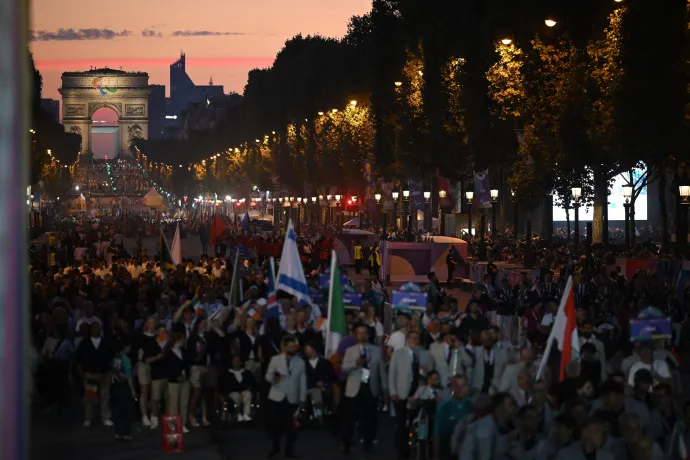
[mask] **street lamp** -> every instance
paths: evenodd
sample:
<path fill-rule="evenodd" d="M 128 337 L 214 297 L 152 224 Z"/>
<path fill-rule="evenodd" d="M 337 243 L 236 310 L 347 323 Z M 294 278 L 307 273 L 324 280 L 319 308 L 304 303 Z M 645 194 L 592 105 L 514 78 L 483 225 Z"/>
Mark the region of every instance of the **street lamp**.
<path fill-rule="evenodd" d="M 473 195 L 474 195 L 473 191 L 467 191 L 465 194 L 469 206 L 468 213 L 468 231 L 470 240 L 471 242 L 472 234 L 472 205 Z"/>
<path fill-rule="evenodd" d="M 375 196 L 375 199 L 377 203 L 379 203 L 381 199 L 381 194 L 379 193 L 377 193 L 373 196 Z"/>
<path fill-rule="evenodd" d="M 411 212 L 411 208 L 408 209 L 409 204 L 409 197 L 410 193 L 409 189 L 405 188 L 402 193 L 403 193 L 403 200 L 404 198 L 403 206 L 403 210 L 406 220 L 406 226 L 409 235 L 412 231 L 412 220 L 410 210 Z"/>
<path fill-rule="evenodd" d="M 431 193 L 430 191 L 423 191 L 423 195 L 425 199 L 424 214 L 424 222 L 425 230 L 432 233 L 432 227 L 433 227 L 432 223 L 431 210 L 431 205 L 430 201 Z"/>
<path fill-rule="evenodd" d="M 575 224 L 574 232 L 574 236 L 576 248 L 579 244 L 579 240 L 580 236 L 579 229 L 579 202 L 581 198 L 582 192 L 581 187 L 572 187 L 571 191 L 574 201 L 574 226 Z"/>
<path fill-rule="evenodd" d="M 497 199 L 499 191 L 496 189 L 491 189 L 490 192 L 492 208 L 492 224 L 491 233 L 492 239 L 495 239 L 497 234 L 496 231 L 497 224 L 496 221 L 496 209 Z"/>
<path fill-rule="evenodd" d="M 558 23 L 553 19 L 549 18 L 548 18 L 544 20 L 544 22 L 547 27 L 552 28 Z"/>
<path fill-rule="evenodd" d="M 441 236 L 445 236 L 445 209 L 443 205 L 443 201 L 447 195 L 447 191 L 442 189 L 441 188 L 438 192 L 440 200 L 439 201 L 440 214 L 439 228 L 439 232 Z"/>
<path fill-rule="evenodd" d="M 631 222 L 630 215 L 630 205 L 631 207 L 630 199 L 633 193 L 633 187 L 629 185 L 624 185 L 622 188 L 623 195 L 625 199 L 624 206 L 624 235 L 626 248 L 629 248 L 631 245 L 631 237 L 630 226 Z M 690 190 L 687 191 L 690 193 Z"/>
<path fill-rule="evenodd" d="M 394 202 L 394 219 L 396 232 L 399 229 L 398 224 L 398 220 L 400 216 L 398 214 L 398 209 L 400 193 L 396 190 L 392 191 L 392 195 Z"/>
<path fill-rule="evenodd" d="M 512 39 L 506 37 L 501 40 L 501 43 L 504 45 L 510 45 L 512 43 Z"/>
<path fill-rule="evenodd" d="M 394 85 L 397 87 L 401 87 L 403 83 L 401 81 L 397 81 L 393 83 L 395 84 Z"/>

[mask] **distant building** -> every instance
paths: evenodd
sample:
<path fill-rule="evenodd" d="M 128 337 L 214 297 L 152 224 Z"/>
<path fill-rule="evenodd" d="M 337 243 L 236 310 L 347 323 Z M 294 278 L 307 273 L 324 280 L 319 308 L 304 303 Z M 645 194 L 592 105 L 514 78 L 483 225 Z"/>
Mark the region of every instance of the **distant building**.
<path fill-rule="evenodd" d="M 170 108 L 174 115 L 180 116 L 185 109 L 192 103 L 203 103 L 207 106 L 213 97 L 224 95 L 224 89 L 222 85 L 213 85 L 212 79 L 206 86 L 196 86 L 186 72 L 186 58 L 184 53 L 182 53 L 179 60 L 170 65 Z"/>
<path fill-rule="evenodd" d="M 170 65 L 170 96 L 165 99 L 165 85 L 151 85 L 151 90 L 149 98 L 150 138 L 170 137 L 185 125 L 184 121 L 189 112 L 198 113 L 200 107 L 210 107 L 215 99 L 224 100 L 229 96 L 224 95 L 224 89 L 222 85 L 214 85 L 211 78 L 208 85 L 197 86 L 186 73 L 186 58 L 183 52 L 177 61 Z"/>
<path fill-rule="evenodd" d="M 57 100 L 46 98 L 42 98 L 40 101 L 42 108 L 53 115 L 56 122 L 60 122 L 60 102 Z"/>
<path fill-rule="evenodd" d="M 159 139 L 164 137 L 165 123 L 165 117 L 167 113 L 167 103 L 164 85 L 150 85 L 149 102 L 149 139 Z"/>

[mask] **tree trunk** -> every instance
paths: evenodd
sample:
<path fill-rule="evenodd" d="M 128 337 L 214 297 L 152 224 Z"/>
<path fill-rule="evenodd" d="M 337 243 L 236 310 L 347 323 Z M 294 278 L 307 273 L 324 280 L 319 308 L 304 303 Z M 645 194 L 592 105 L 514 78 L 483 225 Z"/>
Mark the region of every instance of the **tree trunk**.
<path fill-rule="evenodd" d="M 669 243 L 668 222 L 668 215 L 666 197 L 667 180 L 666 173 L 667 172 L 664 168 L 659 176 L 659 183 L 658 185 L 659 189 L 658 193 L 660 218 L 659 221 L 659 226 L 662 245 L 662 248 L 668 248 Z"/>
<path fill-rule="evenodd" d="M 541 239 L 551 242 L 553 238 L 553 195 L 547 195 L 542 204 L 543 207 L 542 212 L 542 222 Z"/>
<path fill-rule="evenodd" d="M 604 239 L 604 210 L 607 205 L 608 197 L 608 185 L 606 176 L 600 172 L 596 171 L 594 173 L 594 192 L 593 209 L 592 232 L 592 243 L 603 243 Z"/>
<path fill-rule="evenodd" d="M 569 245 L 571 238 L 571 225 L 569 213 L 569 208 L 565 208 L 566 215 L 566 219 L 567 231 L 566 240 Z"/>

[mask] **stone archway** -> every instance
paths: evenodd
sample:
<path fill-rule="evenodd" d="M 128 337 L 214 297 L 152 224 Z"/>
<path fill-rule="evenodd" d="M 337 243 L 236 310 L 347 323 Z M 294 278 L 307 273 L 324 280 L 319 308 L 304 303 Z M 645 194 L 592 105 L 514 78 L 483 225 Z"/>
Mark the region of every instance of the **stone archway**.
<path fill-rule="evenodd" d="M 128 154 L 133 139 L 137 137 L 144 139 L 148 139 L 148 118 L 149 114 L 148 101 L 149 91 L 148 74 L 144 72 L 130 72 L 105 68 L 81 72 L 66 72 L 62 74 L 62 87 L 60 91 L 62 98 L 62 120 L 66 131 L 82 134 L 82 153 L 91 152 L 92 117 L 95 111 L 105 106 L 117 112 L 119 122 L 120 150 L 119 155 Z"/>

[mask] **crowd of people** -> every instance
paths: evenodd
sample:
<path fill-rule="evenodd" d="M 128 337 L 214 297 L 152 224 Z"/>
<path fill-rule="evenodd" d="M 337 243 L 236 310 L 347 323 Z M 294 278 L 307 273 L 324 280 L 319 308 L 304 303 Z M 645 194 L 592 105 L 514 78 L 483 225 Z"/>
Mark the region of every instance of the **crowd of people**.
<path fill-rule="evenodd" d="M 93 195 L 124 195 L 133 197 L 145 195 L 152 187 L 151 183 L 143 174 L 137 162 L 124 159 L 116 159 L 114 160 L 96 160 L 80 163 L 76 169 L 74 181 L 79 187 L 79 192 L 87 192 Z"/>
<path fill-rule="evenodd" d="M 49 237 L 46 245 L 66 248 L 55 258 L 34 257 L 32 265 L 32 338 L 39 358 L 35 403 L 41 410 L 65 409 L 74 394 L 84 401 L 82 423 L 86 429 L 99 420 L 121 441 L 131 440 L 135 423 L 152 430 L 159 429 L 162 415 L 179 415 L 185 432 L 213 424 L 268 423 L 271 439 L 269 458 L 282 452 L 288 459 L 298 455 L 298 433 L 323 420 L 339 440 L 343 455 L 356 449 L 394 451 L 401 460 L 422 453 L 427 458 L 473 460 L 512 459 L 684 459 L 690 432 L 690 406 L 684 404 L 678 356 L 669 350 L 683 345 L 688 298 L 677 298 L 669 281 L 644 272 L 627 281 L 620 272 L 605 273 L 604 255 L 581 258 L 554 256 L 555 251 L 543 250 L 540 274 L 533 282 L 526 275 L 515 286 L 497 277 L 494 262 L 467 302 L 429 273 L 427 310 L 395 309 L 391 326 L 385 322 L 389 287 L 379 279 L 377 264 L 359 262 L 347 287 L 362 294 L 361 307 L 345 311 L 347 334 L 326 357 L 326 308 L 318 302 L 300 302 L 281 290 L 273 297 L 268 285 L 271 254 L 251 254 L 234 268 L 231 258 L 205 255 L 172 268 L 137 244 L 127 248 L 120 237 L 128 223 L 86 221 L 65 225 Z M 568 364 L 563 379 L 548 366 L 539 374 L 539 365 L 568 275 L 575 277 L 579 357 Z M 630 343 L 629 321 L 643 308 L 655 305 L 673 319 L 675 335 L 672 340 Z M 328 265 L 315 258 L 302 258 L 312 292 L 323 290 L 318 279 Z M 395 424 L 394 443 L 384 445 L 377 428 L 382 424 Z M 89 252 L 81 257 L 69 254 L 77 239 L 88 241 Z M 238 293 L 232 292 L 234 271 L 238 271 Z M 251 238 L 240 233 L 232 238 Z"/>

